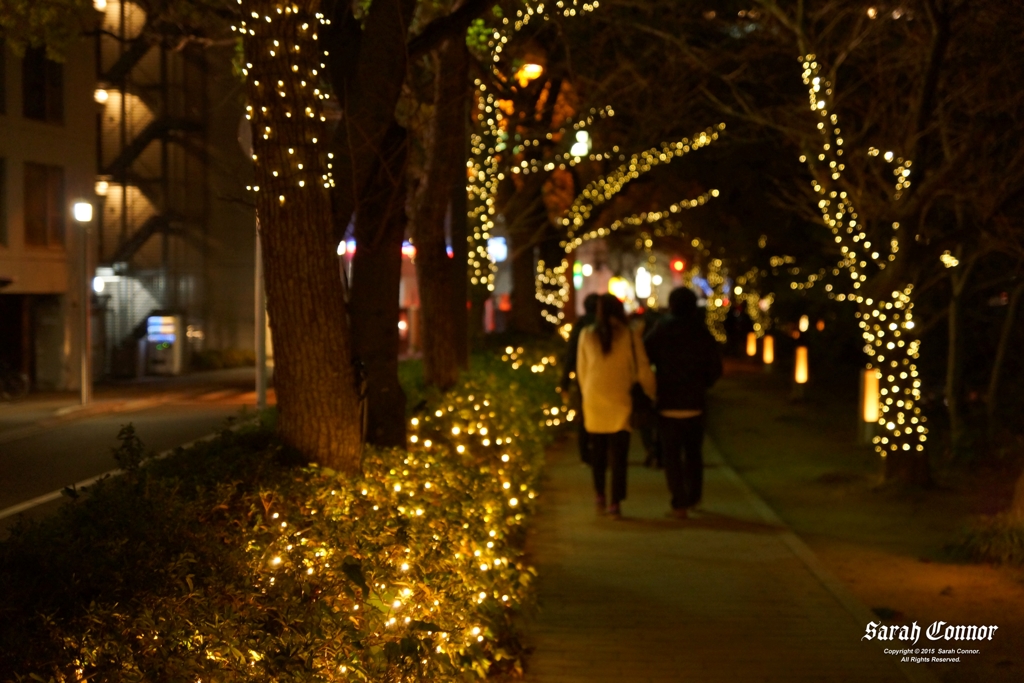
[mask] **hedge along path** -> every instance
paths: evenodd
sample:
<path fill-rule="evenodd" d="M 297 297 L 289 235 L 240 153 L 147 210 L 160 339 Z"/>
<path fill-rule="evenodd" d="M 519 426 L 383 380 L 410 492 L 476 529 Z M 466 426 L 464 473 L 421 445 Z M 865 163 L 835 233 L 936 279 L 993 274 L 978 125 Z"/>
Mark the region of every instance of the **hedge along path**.
<path fill-rule="evenodd" d="M 139 469 L 143 448 L 132 433 L 124 436 L 117 460 L 127 471 L 98 486 L 65 514 L 22 529 L 0 547 L 0 573 L 24 588 L 0 639 L 10 638 L 11 648 L 0 648 L 0 671 L 70 678 L 76 675 L 103 679 L 145 676 L 158 668 L 168 680 L 306 681 L 318 676 L 328 681 L 462 681 L 519 668 L 522 653 L 513 617 L 530 596 L 534 570 L 521 561 L 525 528 L 534 507 L 548 424 L 554 426 L 562 407 L 547 405 L 555 398 L 553 373 L 541 374 L 535 362 L 527 371 L 496 361 L 468 374 L 456 390 L 430 399 L 429 407 L 410 420 L 409 450 L 367 448 L 363 476 L 356 480 L 323 467 L 305 467 L 264 429 L 228 434 Z M 57 580 L 38 581 L 42 567 Z"/>
<path fill-rule="evenodd" d="M 589 471 L 580 464 L 572 441 L 549 450 L 541 507 L 528 548 L 538 572 L 538 614 L 531 628 L 533 652 L 528 670 L 527 683 L 661 682 L 822 681 L 933 683 L 936 679 L 921 665 L 899 664 L 899 658 L 883 654 L 886 643 L 860 641 L 867 621 L 878 619 L 823 568 L 813 554 L 723 460 L 711 442 L 705 444 L 706 469 L 703 513 L 684 522 L 666 518 L 668 496 L 663 473 L 635 465 L 643 459 L 638 437 L 633 439 L 628 498 L 623 505 L 623 521 L 595 515 Z"/>

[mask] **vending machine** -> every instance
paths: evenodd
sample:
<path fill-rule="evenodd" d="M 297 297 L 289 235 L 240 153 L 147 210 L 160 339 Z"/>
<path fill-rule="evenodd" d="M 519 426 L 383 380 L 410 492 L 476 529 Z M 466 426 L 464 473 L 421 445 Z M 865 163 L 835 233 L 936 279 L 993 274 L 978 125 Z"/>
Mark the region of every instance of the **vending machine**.
<path fill-rule="evenodd" d="M 147 323 L 146 348 L 146 366 L 147 374 L 158 375 L 178 375 L 182 373 L 185 342 L 182 326 L 182 320 L 180 316 L 155 316 L 148 316 Z"/>

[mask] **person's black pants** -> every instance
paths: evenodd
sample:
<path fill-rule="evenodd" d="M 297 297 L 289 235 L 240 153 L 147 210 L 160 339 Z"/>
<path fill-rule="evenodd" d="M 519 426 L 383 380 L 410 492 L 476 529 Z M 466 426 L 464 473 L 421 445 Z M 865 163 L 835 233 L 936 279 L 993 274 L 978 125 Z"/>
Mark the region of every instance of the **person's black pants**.
<path fill-rule="evenodd" d="M 610 502 L 616 504 L 625 499 L 626 495 L 627 468 L 630 437 L 630 431 L 620 431 L 615 433 L 589 433 L 589 452 L 595 490 L 598 496 L 604 497 L 606 489 L 606 472 L 610 464 L 612 478 Z"/>
<path fill-rule="evenodd" d="M 704 415 L 688 418 L 671 418 L 658 415 L 659 434 L 661 439 L 662 457 L 673 509 L 687 508 L 698 504 L 702 498 L 703 475 L 703 461 L 702 448 L 704 433 Z"/>
<path fill-rule="evenodd" d="M 582 462 L 590 464 L 590 452 L 592 448 L 590 433 L 586 431 L 584 421 L 582 414 L 582 405 L 578 412 L 578 425 L 577 429 L 578 445 L 579 454 Z"/>

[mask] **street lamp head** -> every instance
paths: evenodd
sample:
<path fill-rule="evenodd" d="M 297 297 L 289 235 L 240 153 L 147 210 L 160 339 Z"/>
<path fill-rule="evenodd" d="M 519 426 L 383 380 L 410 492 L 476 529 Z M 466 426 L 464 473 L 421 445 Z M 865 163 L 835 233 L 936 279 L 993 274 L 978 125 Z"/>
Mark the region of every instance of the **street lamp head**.
<path fill-rule="evenodd" d="M 77 201 L 73 206 L 73 215 L 75 220 L 80 223 L 87 223 L 91 221 L 93 216 L 93 208 L 92 203 L 85 201 Z"/>

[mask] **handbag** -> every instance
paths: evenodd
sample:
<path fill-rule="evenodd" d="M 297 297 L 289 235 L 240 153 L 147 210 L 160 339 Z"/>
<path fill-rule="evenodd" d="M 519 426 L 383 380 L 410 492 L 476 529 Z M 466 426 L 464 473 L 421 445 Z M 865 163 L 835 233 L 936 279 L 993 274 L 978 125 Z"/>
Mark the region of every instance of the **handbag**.
<path fill-rule="evenodd" d="M 637 360 L 633 331 L 626 329 L 629 335 L 634 366 L 634 381 L 629 389 L 632 402 L 632 410 L 630 418 L 630 423 L 633 428 L 640 429 L 652 427 L 656 421 L 656 416 L 653 402 L 644 390 L 642 384 L 638 381 L 639 367 Z"/>

